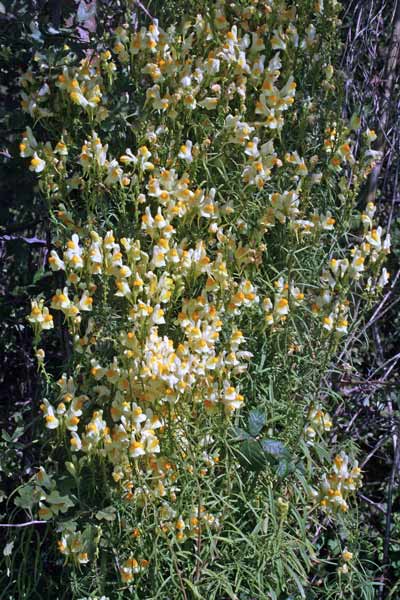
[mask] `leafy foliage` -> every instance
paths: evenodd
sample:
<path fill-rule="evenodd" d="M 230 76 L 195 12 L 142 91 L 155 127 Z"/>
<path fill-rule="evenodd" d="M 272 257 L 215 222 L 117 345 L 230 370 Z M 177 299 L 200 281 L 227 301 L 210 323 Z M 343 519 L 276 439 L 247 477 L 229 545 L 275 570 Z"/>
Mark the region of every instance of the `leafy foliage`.
<path fill-rule="evenodd" d="M 201 598 L 373 598 L 373 583 L 356 556 L 362 543 L 353 506 L 361 477 L 351 440 L 338 441 L 329 412 L 340 412 L 343 397 L 332 388 L 330 376 L 347 338 L 362 327 L 364 316 L 389 278 L 383 265 L 390 246 L 389 236 L 373 223 L 375 205 L 357 208 L 359 189 L 379 156 L 370 146 L 375 134 L 341 118 L 344 82 L 332 66 L 337 62 L 338 4 L 303 1 L 296 8 L 282 2 L 154 3 L 100 3 L 97 15 L 81 2 L 76 16 L 68 2 L 61 13 L 31 15 L 19 8 L 25 66 L 21 73 L 22 105 L 18 167 L 26 178 L 30 216 L 37 219 L 38 268 L 26 271 L 20 311 L 28 316 L 33 336 L 20 316 L 18 325 L 35 347 L 29 370 L 35 378 L 33 419 L 42 410 L 29 442 L 35 449 L 23 485 L 8 481 L 10 517 L 44 521 L 13 535 L 16 547 L 5 555 L 5 593 L 17 598 L 40 596 L 42 581 L 52 571 L 50 598 L 65 588 L 64 597 Z M 18 445 L 27 432 L 30 415 L 21 412 L 19 428 L 2 434 L 11 468 L 26 456 Z M 9 255 L 22 264 L 23 235 Z M 8 317 L 12 328 L 18 315 L 13 310 Z M 10 137 L 16 156 L 17 139 Z M 27 547 L 36 560 L 27 560 Z"/>

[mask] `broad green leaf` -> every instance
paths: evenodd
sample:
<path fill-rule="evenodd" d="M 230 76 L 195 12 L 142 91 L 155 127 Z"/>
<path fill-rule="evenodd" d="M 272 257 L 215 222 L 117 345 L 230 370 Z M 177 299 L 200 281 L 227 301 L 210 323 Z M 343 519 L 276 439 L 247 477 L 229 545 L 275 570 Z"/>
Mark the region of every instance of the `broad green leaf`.
<path fill-rule="evenodd" d="M 280 460 L 276 469 L 276 473 L 278 477 L 282 479 L 286 477 L 289 473 L 293 471 L 293 464 L 288 461 L 284 459 Z"/>
<path fill-rule="evenodd" d="M 251 437 L 248 432 L 245 431 L 245 430 L 238 427 L 233 427 L 233 434 L 235 438 L 236 441 L 241 441 L 246 440 L 251 438 Z"/>
<path fill-rule="evenodd" d="M 289 451 L 286 447 L 281 441 L 269 439 L 265 439 L 260 441 L 261 446 L 263 451 L 268 455 L 269 455 L 277 460 L 284 459 L 288 460 L 292 457 Z"/>
<path fill-rule="evenodd" d="M 95 516 L 97 520 L 104 520 L 109 521 L 111 522 L 115 520 L 116 516 L 116 511 L 115 507 L 109 506 L 111 507 L 104 508 L 104 509 L 97 512 Z"/>
<path fill-rule="evenodd" d="M 263 470 L 267 465 L 265 454 L 262 449 L 258 441 L 251 439 L 247 439 L 241 443 L 238 452 L 238 459 L 241 465 L 248 470 L 257 472 Z"/>
<path fill-rule="evenodd" d="M 264 426 L 265 424 L 265 415 L 263 411 L 257 409 L 253 409 L 250 413 L 248 420 L 248 428 L 251 435 L 254 436 L 258 435 Z"/>

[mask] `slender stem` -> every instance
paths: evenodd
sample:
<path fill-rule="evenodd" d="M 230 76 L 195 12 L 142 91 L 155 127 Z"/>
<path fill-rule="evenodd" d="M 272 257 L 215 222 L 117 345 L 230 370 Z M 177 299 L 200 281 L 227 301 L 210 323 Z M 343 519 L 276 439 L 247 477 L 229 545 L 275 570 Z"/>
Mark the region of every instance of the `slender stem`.
<path fill-rule="evenodd" d="M 0 524 L 0 527 L 9 528 L 15 527 L 17 528 L 21 528 L 33 525 L 42 524 L 47 524 L 48 522 L 49 521 L 45 521 L 33 520 L 25 523 L 15 524 Z"/>

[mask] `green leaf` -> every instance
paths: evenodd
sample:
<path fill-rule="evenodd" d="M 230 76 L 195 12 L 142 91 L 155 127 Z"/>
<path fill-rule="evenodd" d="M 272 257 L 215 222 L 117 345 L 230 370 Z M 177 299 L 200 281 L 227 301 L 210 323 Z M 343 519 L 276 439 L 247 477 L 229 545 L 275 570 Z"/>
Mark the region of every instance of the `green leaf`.
<path fill-rule="evenodd" d="M 39 487 L 32 486 L 27 484 L 18 489 L 18 496 L 14 500 L 14 504 L 19 507 L 31 510 L 34 505 L 41 500 L 44 496 L 42 489 Z"/>
<path fill-rule="evenodd" d="M 276 473 L 278 477 L 282 479 L 286 477 L 289 473 L 293 471 L 294 467 L 293 464 L 288 461 L 284 459 L 280 460 L 278 465 L 276 469 Z"/>
<path fill-rule="evenodd" d="M 238 427 L 233 427 L 233 434 L 235 438 L 235 441 L 241 441 L 246 440 L 251 438 L 250 434 L 243 429 L 242 429 Z"/>
<path fill-rule="evenodd" d="M 295 470 L 295 466 L 291 461 L 292 456 L 290 452 L 287 448 L 281 441 L 268 439 L 261 440 L 260 444 L 265 454 L 266 458 L 271 465 L 275 466 L 275 471 L 277 476 L 282 479 Z"/>
<path fill-rule="evenodd" d="M 191 581 L 185 578 L 184 581 L 192 593 L 194 598 L 200 600 L 202 600 L 203 596 L 199 593 L 197 586 L 196 588 Z"/>
<path fill-rule="evenodd" d="M 39 269 L 34 275 L 33 280 L 33 284 L 36 284 L 43 279 L 48 277 L 52 276 L 52 272 L 50 271 L 46 271 L 43 269 Z"/>
<path fill-rule="evenodd" d="M 116 511 L 115 507 L 111 506 L 110 507 L 104 508 L 104 509 L 97 512 L 95 516 L 97 520 L 104 520 L 109 521 L 111 522 L 115 520 L 116 516 Z"/>
<path fill-rule="evenodd" d="M 12 442 L 12 439 L 8 433 L 4 430 L 2 430 L 1 436 L 2 434 L 2 439 L 6 441 L 7 442 Z"/>
<path fill-rule="evenodd" d="M 16 428 L 12 434 L 12 442 L 17 442 L 17 441 L 24 433 L 24 428 L 19 426 L 19 427 Z"/>
<path fill-rule="evenodd" d="M 63 513 L 67 512 L 68 509 L 74 506 L 74 503 L 69 496 L 61 496 L 57 490 L 53 490 L 50 495 L 46 495 L 45 500 L 51 507 L 52 512 L 56 515 L 60 512 Z"/>
<path fill-rule="evenodd" d="M 257 409 L 253 409 L 250 413 L 248 420 L 248 428 L 251 435 L 254 436 L 258 435 L 264 426 L 265 424 L 265 413 Z"/>
<path fill-rule="evenodd" d="M 247 439 L 241 443 L 240 447 L 238 451 L 238 459 L 241 465 L 248 470 L 257 472 L 262 470 L 267 466 L 266 458 L 265 454 L 258 441 L 251 439 Z"/>
<path fill-rule="evenodd" d="M 273 458 L 277 460 L 284 459 L 288 460 L 292 457 L 289 451 L 286 447 L 281 441 L 269 439 L 265 439 L 260 441 L 261 446 L 263 451 L 268 455 Z"/>

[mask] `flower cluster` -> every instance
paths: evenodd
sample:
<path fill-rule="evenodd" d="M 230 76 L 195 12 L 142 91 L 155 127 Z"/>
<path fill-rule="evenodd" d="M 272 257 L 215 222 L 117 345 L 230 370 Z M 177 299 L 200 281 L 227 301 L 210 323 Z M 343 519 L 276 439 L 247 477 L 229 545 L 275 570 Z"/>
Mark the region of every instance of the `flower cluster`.
<path fill-rule="evenodd" d="M 389 280 L 383 264 L 391 240 L 374 221 L 375 207 L 369 203 L 359 218 L 359 230 L 351 229 L 358 187 L 378 157 L 370 147 L 375 135 L 368 129 L 357 157 L 354 132 L 361 124 L 354 118 L 348 127 L 331 109 L 319 119 L 317 105 L 335 91 L 334 71 L 318 48 L 323 42 L 316 26 L 324 16 L 323 2 L 315 3 L 313 15 L 300 19 L 300 8 L 275 0 L 230 3 L 219 0 L 209 9 L 186 20 L 182 26 L 163 29 L 155 18 L 147 27 L 117 26 L 110 39 L 80 62 L 71 52 L 49 70 L 42 56 L 37 77 L 30 71 L 21 77 L 23 108 L 43 125 L 49 139 L 39 141 L 28 126 L 20 143 L 20 156 L 27 158 L 47 202 L 55 239 L 47 262 L 57 281 L 47 307 L 42 299 L 34 300 L 28 320 L 34 327 L 36 348 L 42 331 L 62 324 L 67 351 L 65 372 L 40 403 L 44 424 L 78 487 L 84 469 L 99 470 L 110 500 L 124 513 L 120 531 L 133 530 L 128 544 L 118 550 L 117 573 L 124 584 L 145 580 L 155 553 L 143 550 L 158 535 L 162 556 L 198 544 L 196 554 L 218 533 L 222 545 L 226 515 L 220 501 L 236 484 L 231 503 L 238 501 L 244 469 L 230 445 L 229 432 L 242 420 L 241 413 L 264 397 L 265 379 L 284 406 L 278 429 L 283 441 L 264 440 L 271 451 L 268 486 L 257 488 L 257 499 L 276 486 L 266 504 L 276 492 L 282 524 L 290 521 L 295 467 L 283 442 L 292 439 L 295 426 L 311 447 L 333 427 L 328 411 L 315 403 L 305 416 L 304 404 L 289 407 L 288 392 L 275 383 L 293 367 L 293 385 L 303 398 L 308 381 L 300 372 L 319 349 L 329 357 L 351 323 L 352 291 L 372 296 Z M 59 527 L 59 551 L 76 566 L 95 559 L 102 533 L 114 520 L 105 509 L 94 515 L 103 528 L 88 526 L 84 510 Z M 321 509 L 331 514 L 348 511 L 350 495 L 361 485 L 360 469 L 341 451 L 313 495 Z M 41 470 L 42 483 L 29 484 L 43 520 L 57 517 L 73 507 L 71 498 L 58 495 L 55 483 Z M 255 435 L 245 433 L 250 450 L 265 452 Z M 43 349 L 36 353 L 45 374 Z M 340 192 L 331 201 L 327 189 Z M 237 523 L 230 523 L 230 532 L 239 531 Z M 267 471 L 264 453 L 258 462 Z"/>
<path fill-rule="evenodd" d="M 185 439 L 184 429 L 187 425 L 186 406 L 211 413 L 221 407 L 228 415 L 242 406 L 244 400 L 233 381 L 244 370 L 251 353 L 239 349 L 245 340 L 242 331 L 231 327 L 229 315 L 237 315 L 259 300 L 250 281 L 234 282 L 221 255 L 217 254 L 214 260 L 208 257 L 203 243 L 192 249 L 174 244 L 174 228 L 168 219 L 153 219 L 147 207 L 141 226 L 152 242 L 152 251 L 142 252 L 139 240 L 123 238 L 117 243 L 111 230 L 102 237 L 94 231 L 83 244 L 76 233 L 66 244 L 61 258 L 54 249 L 48 260 L 53 271 L 65 271 L 67 286 L 52 297 L 51 308 L 62 312 L 73 335 L 77 355 L 84 353 L 87 372 L 84 393 L 79 393 L 74 379 L 65 375 L 58 382 L 60 391 L 55 405 L 44 399 L 41 406 L 48 429 L 60 428 L 68 432 L 71 452 L 92 455 L 98 453 L 108 459 L 113 467 L 112 475 L 126 499 L 141 501 L 149 495 L 163 497 L 169 480 L 162 443 L 166 428 L 182 445 Z M 101 331 L 95 317 L 82 319 L 85 312 L 95 312 L 101 287 L 120 299 L 124 326 L 111 339 L 118 350 L 110 362 L 100 361 L 96 349 L 101 339 Z M 134 487 L 135 470 L 139 465 L 152 473 L 151 486 Z M 196 298 L 185 298 L 182 292 L 189 279 L 202 282 L 203 290 Z M 174 340 L 158 330 L 167 323 L 165 317 L 172 309 L 175 314 L 176 332 Z M 222 345 L 220 338 L 224 326 L 223 317 L 231 331 Z"/>
<path fill-rule="evenodd" d="M 67 558 L 69 558 L 75 563 L 79 565 L 85 564 L 89 562 L 90 558 L 93 558 L 92 554 L 94 545 L 94 542 L 100 538 L 101 532 L 100 528 L 94 528 L 87 526 L 81 531 L 77 530 L 76 523 L 72 521 L 73 522 L 64 523 L 62 529 L 63 529 L 62 534 L 57 543 L 59 552 Z"/>
<path fill-rule="evenodd" d="M 43 467 L 40 467 L 29 483 L 18 490 L 18 496 L 15 501 L 15 504 L 20 507 L 31 511 L 34 506 L 36 506 L 37 516 L 43 520 L 50 520 L 58 517 L 62 514 L 65 514 L 70 508 L 74 506 L 74 502 L 69 495 L 62 495 L 58 492 L 56 481 L 46 471 Z"/>
<path fill-rule="evenodd" d="M 189 512 L 188 517 L 184 520 L 182 514 L 178 515 L 176 510 L 169 504 L 164 502 L 159 509 L 160 529 L 163 535 L 171 535 L 175 538 L 176 542 L 181 544 L 189 538 L 196 539 L 204 528 L 208 528 L 212 531 L 218 531 L 221 527 L 220 519 L 222 514 L 215 515 L 207 511 L 204 505 L 193 507 Z"/>
<path fill-rule="evenodd" d="M 48 308 L 44 304 L 44 300 L 32 300 L 31 305 L 31 311 L 28 317 L 28 320 L 31 324 L 34 330 L 36 338 L 44 330 L 48 330 L 53 328 L 54 326 L 53 316 L 50 313 Z"/>
<path fill-rule="evenodd" d="M 270 296 L 265 297 L 263 300 L 263 307 L 265 311 L 265 320 L 268 325 L 276 325 L 285 321 L 290 310 L 292 308 L 300 305 L 304 298 L 304 294 L 300 290 L 300 289 L 292 284 L 289 289 L 289 284 L 281 277 L 276 281 L 274 283 L 274 296 L 272 301 Z"/>
<path fill-rule="evenodd" d="M 360 487 L 362 479 L 361 469 L 360 469 L 356 460 L 351 467 L 349 457 L 345 452 L 341 451 L 334 459 L 330 472 L 323 475 L 318 491 L 313 489 L 312 493 L 319 505 L 326 512 L 330 514 L 338 511 L 346 513 L 349 509 L 348 498 Z"/>
<path fill-rule="evenodd" d="M 134 579 L 134 575 L 139 573 L 144 570 L 145 570 L 149 563 L 148 559 L 141 559 L 140 561 L 136 560 L 132 555 L 130 558 L 126 559 L 123 563 L 120 568 L 120 574 L 122 582 L 126 583 L 130 583 Z"/>
<path fill-rule="evenodd" d="M 319 295 L 313 298 L 312 310 L 317 314 L 322 316 L 323 328 L 328 332 L 335 332 L 340 335 L 347 333 L 349 323 L 348 319 L 349 303 L 344 291 L 349 288 L 352 282 L 360 284 L 365 273 L 375 273 L 374 280 L 370 275 L 366 283 L 367 290 L 374 291 L 381 289 L 388 282 L 388 273 L 382 266 L 385 257 L 390 251 L 390 233 L 383 238 L 383 232 L 381 227 L 374 228 L 373 219 L 376 207 L 370 202 L 361 217 L 364 228 L 362 239 L 358 245 L 351 247 L 348 253 L 349 258 L 330 258 L 328 269 L 324 269 L 321 275 L 321 287 Z"/>
<path fill-rule="evenodd" d="M 308 445 L 313 445 L 314 441 L 317 437 L 322 435 L 323 433 L 328 432 L 332 429 L 333 425 L 330 415 L 319 405 L 315 406 L 311 405 L 308 411 L 307 418 L 307 422 L 304 430 Z"/>
<path fill-rule="evenodd" d="M 353 553 L 349 551 L 347 547 L 346 546 L 341 554 L 341 563 L 338 568 L 338 573 L 340 574 L 347 575 L 349 572 L 349 565 L 353 559 Z"/>

